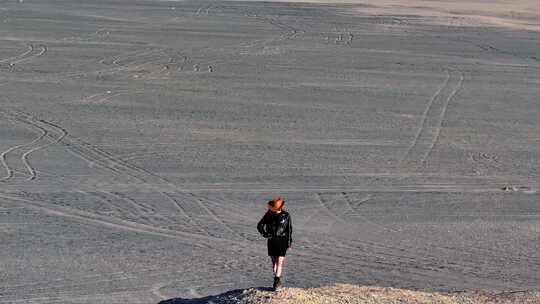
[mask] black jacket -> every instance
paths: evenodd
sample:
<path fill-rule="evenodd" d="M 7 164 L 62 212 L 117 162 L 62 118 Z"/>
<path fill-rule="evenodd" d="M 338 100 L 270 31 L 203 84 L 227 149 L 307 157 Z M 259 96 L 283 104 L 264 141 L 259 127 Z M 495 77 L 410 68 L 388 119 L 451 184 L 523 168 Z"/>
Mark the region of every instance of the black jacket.
<path fill-rule="evenodd" d="M 257 226 L 258 231 L 263 237 L 268 238 L 282 237 L 286 237 L 288 240 L 289 248 L 292 243 L 292 224 L 291 217 L 288 212 L 282 210 L 280 213 L 268 211 L 259 222 Z"/>

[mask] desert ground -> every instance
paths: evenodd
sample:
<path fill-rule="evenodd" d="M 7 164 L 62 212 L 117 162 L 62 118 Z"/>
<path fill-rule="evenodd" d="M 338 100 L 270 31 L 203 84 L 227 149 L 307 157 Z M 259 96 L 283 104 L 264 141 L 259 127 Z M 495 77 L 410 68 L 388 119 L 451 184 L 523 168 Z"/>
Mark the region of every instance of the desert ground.
<path fill-rule="evenodd" d="M 265 211 L 265 202 L 277 194 L 283 197 L 294 222 L 294 244 L 286 259 L 285 286 L 312 287 L 343 283 L 447 292 L 478 289 L 511 291 L 540 290 L 540 10 L 536 1 L 374 1 L 312 2 L 97 0 L 0 0 L 0 303 L 155 303 L 175 299 L 196 299 L 237 289 L 271 285 L 272 274 L 264 240 L 254 228 Z"/>

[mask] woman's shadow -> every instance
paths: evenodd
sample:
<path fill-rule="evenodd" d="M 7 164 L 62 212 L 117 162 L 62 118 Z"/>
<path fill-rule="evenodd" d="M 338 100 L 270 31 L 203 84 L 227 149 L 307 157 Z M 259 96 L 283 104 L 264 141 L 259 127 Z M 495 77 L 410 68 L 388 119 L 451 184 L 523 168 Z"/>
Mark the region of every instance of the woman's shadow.
<path fill-rule="evenodd" d="M 158 304 L 207 304 L 230 303 L 226 300 L 235 298 L 240 299 L 246 289 L 236 289 L 217 295 L 198 298 L 186 299 L 188 298 L 174 298 L 160 301 Z M 262 291 L 272 291 L 272 288 L 266 287 L 257 287 L 253 288 L 247 288 Z"/>

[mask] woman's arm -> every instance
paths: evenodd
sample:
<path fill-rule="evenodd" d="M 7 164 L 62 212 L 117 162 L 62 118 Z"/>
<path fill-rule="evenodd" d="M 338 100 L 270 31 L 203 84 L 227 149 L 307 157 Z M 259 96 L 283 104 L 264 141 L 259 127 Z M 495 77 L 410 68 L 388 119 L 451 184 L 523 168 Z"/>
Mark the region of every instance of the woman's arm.
<path fill-rule="evenodd" d="M 264 237 L 267 238 L 268 236 L 268 234 L 266 230 L 266 222 L 267 214 L 269 213 L 265 213 L 265 214 L 258 223 L 257 225 L 257 229 L 260 234 Z"/>
<path fill-rule="evenodd" d="M 293 230 L 292 225 L 292 219 L 290 215 L 289 214 L 288 225 L 288 230 L 287 228 L 288 234 L 288 247 L 290 248 L 292 245 L 292 234 Z"/>

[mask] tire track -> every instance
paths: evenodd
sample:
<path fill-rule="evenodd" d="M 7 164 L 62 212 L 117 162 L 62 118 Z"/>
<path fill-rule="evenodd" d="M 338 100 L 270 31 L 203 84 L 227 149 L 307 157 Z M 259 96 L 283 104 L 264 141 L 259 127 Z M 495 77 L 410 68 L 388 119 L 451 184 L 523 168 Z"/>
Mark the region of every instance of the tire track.
<path fill-rule="evenodd" d="M 340 192 L 341 195 L 346 203 L 354 213 L 364 221 L 371 225 L 386 231 L 395 232 L 399 232 L 399 231 L 389 228 L 385 226 L 372 221 L 365 216 L 357 213 L 352 206 L 350 202 L 350 198 L 346 194 L 345 192 Z M 397 257 L 418 258 L 413 256 L 403 256 L 403 252 L 409 251 L 408 249 L 403 247 L 388 245 L 382 243 L 376 242 L 377 243 L 362 241 L 358 242 L 363 246 L 368 245 L 383 248 L 386 250 L 390 249 L 392 251 L 396 251 L 400 253 Z M 372 199 L 374 195 L 368 194 L 365 198 L 360 201 L 360 203 L 364 203 Z M 335 214 L 336 217 L 343 221 L 346 220 Z M 330 212 L 332 212 L 330 208 L 325 208 Z M 322 206 L 325 206 L 324 202 Z"/>
<path fill-rule="evenodd" d="M 490 249 L 489 251 L 481 250 L 479 251 L 486 257 L 488 257 L 502 261 L 508 260 L 510 258 L 504 254 L 505 252 L 494 249 Z M 385 226 L 372 221 L 364 215 L 358 214 L 363 220 L 371 224 L 384 230 L 396 233 L 404 233 L 401 231 L 389 228 Z M 437 246 L 433 245 L 430 247 L 446 251 L 452 251 L 465 252 L 471 255 L 475 255 L 477 253 L 473 251 L 468 251 L 464 249 L 447 247 L 443 246 Z M 522 259 L 528 260 L 531 264 L 538 264 L 540 261 L 538 258 L 530 256 L 521 256 L 520 258 L 512 259 L 514 262 L 518 262 Z M 390 246 L 386 248 L 393 249 L 397 249 L 401 252 L 405 252 L 410 251 L 411 248 Z M 497 255 L 493 254 L 493 251 L 500 253 L 504 255 Z M 364 202 L 374 198 L 370 194 L 369 199 L 361 202 Z M 346 194 L 344 197 L 349 200 L 348 196 Z M 424 253 L 429 254 L 429 251 L 425 251 Z M 382 246 L 382 243 L 373 243 L 378 244 Z"/>
<path fill-rule="evenodd" d="M 347 240 L 341 239 L 334 243 L 329 243 L 323 244 L 316 250 L 323 254 L 325 248 L 333 248 L 327 254 L 331 255 L 338 253 L 356 252 L 356 254 L 364 257 L 364 260 L 369 261 L 375 265 L 383 264 L 388 265 L 393 268 L 397 267 L 410 269 L 412 273 L 419 271 L 428 271 L 434 273 L 431 275 L 423 274 L 430 277 L 447 279 L 450 277 L 456 280 L 460 279 L 461 275 L 474 270 L 477 264 L 473 262 L 464 264 L 456 265 L 438 257 L 431 255 L 429 251 L 420 251 L 422 254 L 417 251 L 412 251 L 411 248 L 406 248 L 395 246 L 390 246 L 383 243 Z"/>
<path fill-rule="evenodd" d="M 213 244 L 219 246 L 239 245 L 242 250 L 248 250 L 257 255 L 265 247 L 254 243 L 216 237 L 209 237 L 198 234 L 181 231 L 176 231 L 133 222 L 112 217 L 100 215 L 67 207 L 49 204 L 0 193 L 0 198 L 18 202 L 25 204 L 29 208 L 49 214 L 66 218 L 87 224 L 132 232 L 161 237 L 172 238 L 197 246 L 201 242 L 204 244 Z M 359 269 L 371 268 L 380 271 L 395 269 L 397 263 L 375 257 L 375 260 L 367 261 L 363 258 L 352 255 L 344 255 L 338 252 L 331 255 L 332 256 L 303 251 L 295 253 L 302 258 L 317 259 L 325 262 L 329 264 L 341 265 L 345 263 Z M 436 278 L 448 277 L 449 273 L 442 273 L 435 269 L 425 269 L 417 267 L 413 267 L 405 269 L 401 269 L 402 272 Z M 434 273 L 430 274 L 425 272 L 426 270 Z M 461 276 L 455 279 L 458 280 L 463 278 Z"/>
<path fill-rule="evenodd" d="M 142 67 L 150 63 L 155 63 L 159 58 L 165 54 L 166 50 L 162 48 L 130 52 L 127 56 L 119 56 L 113 57 L 114 60 L 110 63 L 114 67 L 98 68 L 92 71 L 84 72 L 68 72 L 58 73 L 54 75 L 43 77 L 38 77 L 35 79 L 41 80 L 45 79 L 58 81 L 63 80 L 68 80 L 74 78 L 79 78 L 92 76 L 101 77 L 104 75 L 114 75 L 118 73 L 124 72 L 137 71 Z M 103 58 L 99 60 L 99 64 L 105 64 L 107 60 Z"/>
<path fill-rule="evenodd" d="M 429 113 L 435 101 L 439 96 L 444 88 L 446 88 L 450 79 L 450 74 L 446 69 L 446 77 L 443 83 L 435 93 L 430 99 L 427 106 L 424 111 L 421 117 L 421 121 L 420 126 L 417 131 L 414 138 L 412 143 L 409 147 L 402 161 L 406 161 L 409 157 L 412 151 L 418 144 L 419 139 L 423 132 L 426 127 L 426 122 Z"/>
<path fill-rule="evenodd" d="M 249 240 L 247 239 L 242 235 L 237 232 L 233 229 L 217 216 L 217 214 L 208 208 L 203 202 L 201 198 L 192 193 L 188 193 L 214 220 L 219 224 L 232 233 L 232 234 L 237 236 L 244 240 L 244 241 L 249 242 Z"/>
<path fill-rule="evenodd" d="M 298 34 L 305 33 L 305 31 L 297 28 L 286 23 L 279 21 L 277 18 L 268 16 L 262 16 L 258 14 L 245 9 L 241 9 L 240 12 L 244 14 L 246 17 L 255 19 L 260 20 L 276 28 L 282 32 L 276 37 L 272 37 L 267 39 L 260 39 L 256 40 L 246 43 L 241 44 L 240 47 L 244 49 L 255 48 L 263 48 L 268 45 L 275 42 L 291 39 L 295 38 Z"/>
<path fill-rule="evenodd" d="M 146 50 L 129 51 L 131 52 L 121 53 L 122 54 L 112 56 L 112 60 L 110 64 L 113 65 L 118 66 L 122 66 L 126 64 L 121 64 L 120 61 L 126 61 L 129 59 L 135 60 L 135 61 L 140 58 L 144 58 L 143 56 L 155 54 L 158 50 L 156 49 L 144 49 Z M 106 62 L 103 58 L 100 62 Z"/>
<path fill-rule="evenodd" d="M 301 227 L 306 227 L 306 225 L 310 222 L 313 217 L 318 214 L 317 208 L 316 210 L 314 207 L 314 209 L 309 215 L 305 217 L 303 221 L 300 222 L 302 223 L 297 224 Z"/>
<path fill-rule="evenodd" d="M 7 155 L 12 152 L 18 149 L 30 146 L 38 142 L 42 139 L 48 134 L 47 130 L 36 125 L 31 125 L 35 128 L 39 129 L 41 133 L 39 136 L 32 141 L 27 143 L 18 145 L 11 147 L 4 151 L 0 154 L 0 161 L 2 165 L 6 170 L 6 176 L 1 179 L 0 180 L 1 181 L 6 181 L 13 177 L 14 170 L 10 167 L 7 161 Z"/>
<path fill-rule="evenodd" d="M 63 179 L 65 178 L 61 176 L 60 175 L 45 171 L 36 169 L 35 168 L 37 176 L 38 175 L 40 175 L 48 177 L 53 177 Z M 23 175 L 27 175 L 28 172 L 25 170 L 13 169 L 13 172 L 16 173 Z"/>
<path fill-rule="evenodd" d="M 74 137 L 70 137 L 67 131 L 61 127 L 44 120 L 39 120 L 40 122 L 56 129 L 57 132 L 61 132 L 63 134 L 61 143 L 75 155 L 89 162 L 91 165 L 96 164 L 120 176 L 130 176 L 144 183 L 148 184 L 148 181 L 152 179 L 156 182 L 166 185 L 178 191 L 178 187 L 166 179 L 151 172 L 123 161 L 115 157 L 109 153 L 98 148 L 89 143 L 83 141 Z"/>
<path fill-rule="evenodd" d="M 153 268 L 137 271 L 123 272 L 123 271 L 85 276 L 69 279 L 54 280 L 53 282 L 58 283 L 64 282 L 64 284 L 55 284 L 50 287 L 50 281 L 27 284 L 22 284 L 7 286 L 2 291 L 3 296 L 13 296 L 17 294 L 13 289 L 35 286 L 30 293 L 25 293 L 26 296 L 42 296 L 50 294 L 58 295 L 58 291 L 51 291 L 51 289 L 69 289 L 65 293 L 72 292 L 78 288 L 90 285 L 96 285 L 101 283 L 108 284 L 115 282 L 127 281 L 140 278 L 143 274 L 145 278 L 152 277 L 160 278 L 182 274 L 183 270 L 175 270 L 159 268 Z M 189 279 L 174 281 L 177 282 L 197 282 L 209 279 L 207 276 L 206 278 Z M 216 267 L 212 267 L 209 269 L 217 271 L 220 269 Z M 217 275 L 209 278 L 214 279 L 220 278 Z M 83 280 L 84 282 L 77 283 L 75 280 Z M 45 285 L 45 287 L 39 287 L 39 285 Z M 69 283 L 69 281 L 74 281 L 76 282 Z"/>
<path fill-rule="evenodd" d="M 211 9 L 215 6 L 214 3 L 208 3 L 198 8 L 194 15 L 197 16 L 201 16 L 203 13 L 208 16 L 210 12 L 210 8 Z"/>
<path fill-rule="evenodd" d="M 88 103 L 99 104 L 107 101 L 115 97 L 116 97 L 124 95 L 131 95 L 142 94 L 146 92 L 144 91 L 137 91 L 121 90 L 116 92 L 108 91 L 104 93 L 93 94 L 93 95 L 87 97 L 82 100 L 83 102 Z"/>
<path fill-rule="evenodd" d="M 0 198 L 24 204 L 29 208 L 52 215 L 57 216 L 100 227 L 104 227 L 136 233 L 168 238 L 173 238 L 199 247 L 201 243 L 222 246 L 238 245 L 243 250 L 249 250 L 254 254 L 258 254 L 266 247 L 256 243 L 203 235 L 182 231 L 178 231 L 155 227 L 148 225 L 93 213 L 63 206 L 50 204 L 24 198 L 0 192 Z M 341 261 L 351 263 L 356 266 L 367 266 L 371 265 L 362 260 L 363 259 L 348 256 L 344 257 L 337 255 L 330 257 L 314 253 L 304 252 L 298 252 L 297 255 L 302 257 L 317 258 L 332 263 L 340 265 L 340 261 L 335 258 L 342 258 Z"/>
<path fill-rule="evenodd" d="M 430 155 L 439 139 L 442 126 L 448 105 L 462 87 L 463 86 L 464 76 L 459 70 L 454 70 L 459 74 L 459 79 L 450 91 L 450 83 L 455 80 L 450 71 L 446 70 L 447 76 L 445 80 L 429 101 L 427 106 L 422 115 L 420 126 L 401 163 L 412 164 L 416 166 L 423 166 Z"/>
<path fill-rule="evenodd" d="M 360 214 L 352 207 L 351 201 L 346 192 L 341 192 L 341 194 L 343 197 L 346 204 L 350 211 L 350 212 L 353 216 L 362 217 L 364 216 Z M 368 194 L 362 199 L 358 201 L 357 205 L 363 204 L 364 203 L 372 199 L 372 195 L 370 194 Z"/>
<path fill-rule="evenodd" d="M 172 225 L 177 224 L 177 223 L 165 217 L 158 215 L 158 211 L 150 205 L 140 202 L 139 202 L 120 192 L 107 192 L 108 194 L 126 202 L 132 205 L 138 211 L 134 213 L 142 220 L 146 221 L 146 224 L 154 226 L 159 226 L 165 222 Z"/>
<path fill-rule="evenodd" d="M 231 227 L 232 232 L 234 232 L 234 231 Z M 243 242 L 244 244 L 246 243 L 244 242 Z M 227 229 L 226 227 L 225 229 Z M 193 195 L 193 194 L 192 193 L 192 195 Z M 219 219 L 218 218 L 218 220 L 219 220 Z M 226 225 L 226 224 L 225 223 L 225 225 Z"/>
<path fill-rule="evenodd" d="M 348 225 L 351 224 L 347 219 L 343 217 L 343 214 L 337 212 L 330 206 L 328 200 L 324 199 L 322 194 L 317 192 L 316 197 L 321 205 L 326 210 L 329 215 L 333 217 L 336 221 L 344 223 Z M 335 202 L 331 205 L 335 206 Z"/>
<path fill-rule="evenodd" d="M 39 150 L 44 149 L 52 145 L 60 142 L 68 133 L 63 133 L 57 138 L 52 137 L 51 132 L 38 123 L 42 122 L 36 119 L 30 120 L 26 120 L 19 115 L 13 112 L 9 112 L 5 110 L 0 110 L 0 112 L 4 112 L 4 114 L 12 119 L 21 123 L 24 125 L 28 125 L 32 127 L 40 130 L 41 134 L 38 138 L 27 144 L 21 145 L 25 147 L 30 146 L 36 143 L 45 138 L 49 139 L 50 142 L 33 148 L 22 154 L 20 158 L 23 164 L 30 175 L 26 180 L 32 180 L 36 178 L 38 170 L 35 169 L 30 163 L 28 158 L 30 154 Z M 12 147 L 2 153 L 0 158 L 2 161 L 2 163 L 8 172 L 8 175 L 4 179 L 8 179 L 12 177 L 14 171 L 8 166 L 6 157 L 8 153 L 14 151 L 16 147 Z M 19 146 L 18 148 L 23 148 Z"/>
<path fill-rule="evenodd" d="M 125 161 L 144 158 L 150 156 L 176 156 L 182 154 L 179 152 L 174 152 L 157 151 L 153 152 L 136 152 L 122 155 L 118 157 L 120 160 Z"/>
<path fill-rule="evenodd" d="M 137 201 L 120 192 L 109 192 L 109 194 L 127 202 L 131 203 L 134 207 L 142 213 L 145 214 L 154 214 L 156 211 L 156 209 L 152 207 L 151 206 L 141 202 L 137 202 Z"/>
<path fill-rule="evenodd" d="M 3 59 L 0 60 L 0 63 L 10 62 L 13 60 L 17 60 L 21 58 L 23 58 L 34 51 L 34 49 L 33 45 L 29 44 L 28 47 L 28 49 L 24 52 L 18 55 Z"/>
<path fill-rule="evenodd" d="M 338 249 L 342 252 L 358 252 L 359 248 L 363 248 L 362 253 L 357 253 L 367 258 L 365 260 L 375 261 L 375 265 L 380 263 L 377 261 L 382 261 L 386 264 L 403 267 L 420 271 L 427 271 L 436 273 L 430 277 L 448 278 L 452 277 L 458 280 L 463 275 L 474 273 L 478 266 L 476 261 L 463 261 L 459 263 L 451 262 L 433 255 L 432 251 L 428 250 L 422 250 L 412 247 L 404 247 L 389 245 L 379 242 L 358 241 L 349 239 L 341 239 L 336 243 L 326 244 L 319 247 L 318 251 L 329 246 L 334 249 L 327 254 L 334 254 Z M 496 270 L 497 266 L 489 266 L 489 268 Z M 488 266 L 482 266 L 486 269 Z"/>
<path fill-rule="evenodd" d="M 103 203 L 110 206 L 110 207 L 118 212 L 120 216 L 128 217 L 129 219 L 130 215 L 134 220 L 140 217 L 140 214 L 138 214 L 131 209 L 112 201 L 111 197 L 118 198 L 110 193 L 111 192 L 103 191 L 88 192 L 86 191 L 80 191 L 82 194 L 95 197 L 99 199 Z M 128 202 L 126 200 L 120 199 L 124 202 Z"/>
<path fill-rule="evenodd" d="M 98 75 L 106 73 L 113 75 L 120 72 L 130 72 L 141 73 L 143 72 L 147 74 L 146 76 L 150 76 L 168 71 L 175 66 L 177 71 L 183 70 L 183 65 L 179 65 L 178 61 L 180 57 L 187 58 L 184 53 L 174 49 L 160 47 L 143 51 L 137 51 L 122 57 L 118 56 L 110 63 L 116 67 L 90 72 Z M 140 75 L 136 74 L 133 78 L 140 78 Z M 148 71 L 143 69 L 148 66 Z M 103 58 L 100 62 L 106 62 Z"/>
<path fill-rule="evenodd" d="M 52 280 L 53 284 L 51 287 L 51 280 L 21 284 L 7 285 L 2 285 L 0 288 L 1 295 L 11 295 L 15 294 L 15 291 L 24 288 L 33 287 L 33 290 L 47 290 L 60 288 L 75 287 L 90 284 L 94 284 L 102 282 L 108 282 L 133 279 L 138 277 L 138 275 L 144 274 L 145 277 L 152 276 L 157 276 L 162 277 L 168 275 L 173 276 L 184 273 L 185 269 L 173 270 L 169 268 L 155 267 L 153 268 L 148 268 L 130 272 L 120 271 L 101 274 L 84 275 L 75 277 L 70 276 L 69 279 L 56 279 Z M 210 270 L 215 270 L 217 271 L 222 269 L 222 267 L 209 264 L 208 266 Z M 86 283 L 77 283 L 65 284 L 65 282 L 72 281 L 76 281 L 74 280 L 83 281 Z M 237 269 L 239 265 L 235 264 L 231 268 Z M 191 279 L 181 280 L 183 282 L 191 281 Z M 219 278 L 219 276 L 215 276 L 211 279 Z M 44 287 L 38 288 L 41 285 L 47 285 Z"/>
<path fill-rule="evenodd" d="M 500 193 L 500 183 L 498 182 L 487 186 L 484 184 L 475 184 L 471 185 L 468 181 L 462 184 L 412 184 L 393 186 L 386 186 L 377 188 L 359 187 L 348 187 L 338 186 L 320 187 L 300 185 L 267 184 L 247 183 L 241 185 L 228 183 L 222 185 L 218 183 L 212 184 L 207 184 L 185 185 L 181 190 L 184 192 L 191 192 L 193 193 L 202 192 L 209 193 L 207 192 L 248 193 L 287 192 L 294 193 L 306 192 L 308 193 L 323 192 L 340 192 L 342 191 L 400 193 L 424 193 L 428 192 L 449 193 Z"/>
<path fill-rule="evenodd" d="M 534 61 L 536 63 L 540 63 L 540 58 L 535 56 L 525 55 L 520 54 L 516 52 L 505 50 L 494 46 L 494 45 L 487 43 L 479 43 L 475 40 L 476 41 L 461 38 L 457 40 L 455 39 L 449 39 L 459 42 L 465 42 L 477 47 L 486 52 L 493 52 L 497 54 L 510 56 L 518 59 L 522 60 L 527 67 L 531 67 L 536 68 L 540 67 L 538 64 L 530 64 L 530 61 Z"/>
<path fill-rule="evenodd" d="M 162 184 L 164 183 L 173 188 L 177 189 L 176 185 L 163 178 L 148 171 L 117 159 L 109 153 L 79 139 L 70 136 L 68 132 L 62 127 L 42 119 L 37 120 L 30 115 L 26 113 L 18 111 L 18 118 L 23 121 L 29 124 L 33 124 L 40 123 L 42 127 L 49 128 L 46 137 L 52 133 L 56 132 L 59 137 L 51 137 L 55 143 L 61 144 L 78 157 L 88 162 L 91 167 L 96 164 L 119 176 L 135 178 L 141 182 L 148 184 L 148 180 L 152 179 Z"/>
<path fill-rule="evenodd" d="M 34 46 L 32 44 L 31 46 L 32 51 L 25 56 L 24 56 L 16 60 L 10 62 L 10 65 L 13 65 L 39 57 L 45 54 L 47 51 L 48 50 L 46 45 L 39 45 L 40 50 L 41 49 L 38 53 L 34 54 L 35 50 Z"/>
<path fill-rule="evenodd" d="M 325 204 L 320 193 L 317 193 L 316 196 L 322 207 L 326 210 L 329 215 L 333 217 L 336 221 L 343 223 L 347 225 L 356 225 L 356 223 L 353 223 L 349 221 L 341 215 L 332 210 L 328 205 L 329 204 Z M 374 222 L 370 220 L 366 217 L 356 213 L 358 216 L 362 218 L 369 223 L 377 227 L 387 231 L 395 232 L 399 232 L 399 231 L 389 228 Z M 344 199 L 344 200 L 348 206 L 352 205 L 348 202 L 348 198 L 342 195 Z M 368 201 L 372 199 L 372 195 L 368 195 L 366 199 L 362 202 L 364 202 Z M 355 211 L 351 207 L 351 210 Z M 402 248 L 397 248 L 400 249 Z"/>
<path fill-rule="evenodd" d="M 211 210 L 205 205 L 199 197 L 191 193 L 185 193 L 173 192 L 174 194 L 179 195 L 185 195 L 189 197 L 189 201 L 193 203 L 192 207 L 187 209 L 193 209 L 193 212 L 191 216 L 178 200 L 174 200 L 177 205 L 177 207 L 182 209 L 186 215 L 190 217 L 199 224 L 201 229 L 203 229 L 211 235 L 219 237 L 224 237 L 222 233 L 218 230 L 217 234 L 211 232 L 204 226 L 211 228 L 213 227 L 212 224 L 216 224 L 222 227 L 230 233 L 228 235 L 238 236 L 242 241 L 249 242 L 250 241 L 237 232 L 224 222 Z M 209 222 L 202 221 L 201 217 L 204 217 L 204 213 L 209 216 L 210 220 Z M 195 220 L 195 217 L 199 217 L 199 218 L 200 219 Z M 174 199 L 169 193 L 168 195 L 173 199 Z M 196 210 L 193 208 L 197 208 L 199 210 Z"/>
<path fill-rule="evenodd" d="M 45 120 L 35 118 L 30 114 L 14 110 L 9 111 L 7 110 L 0 110 L 20 122 L 24 124 L 37 127 L 47 132 L 46 136 L 51 140 L 56 141 L 60 138 L 63 140 L 57 142 L 61 144 L 76 156 L 88 162 L 92 166 L 96 164 L 100 165 L 116 174 L 121 174 L 119 171 L 113 168 L 108 164 L 104 163 L 97 157 L 92 155 L 84 150 L 82 145 L 78 144 L 75 144 L 73 140 L 68 139 L 69 132 L 63 128 Z M 56 134 L 56 137 L 55 137 L 50 134 Z"/>
<path fill-rule="evenodd" d="M 5 193 L 0 193 L 0 198 L 23 203 L 30 208 L 36 210 L 49 214 L 66 218 L 100 227 L 101 226 L 132 232 L 162 237 L 178 239 L 184 241 L 190 240 L 191 244 L 196 244 L 195 241 L 217 243 L 227 243 L 236 241 L 219 238 L 181 231 L 175 231 L 134 222 L 112 217 L 97 214 L 90 212 L 58 205 L 54 205 L 10 195 Z"/>
<path fill-rule="evenodd" d="M 69 134 L 64 130 L 62 130 L 62 132 L 60 136 L 46 144 L 41 145 L 30 150 L 21 155 L 21 159 L 30 173 L 30 176 L 26 179 L 29 180 L 34 180 L 37 176 L 37 174 L 35 168 L 30 164 L 29 160 L 29 156 L 33 153 L 37 151 L 41 150 L 56 144 L 58 144 Z M 43 138 L 49 134 L 46 130 L 46 132 L 47 133 L 43 134 Z"/>
<path fill-rule="evenodd" d="M 92 223 L 104 224 L 109 227 L 136 232 L 147 233 L 147 234 L 178 238 L 178 236 L 193 238 L 200 240 L 201 239 L 200 235 L 157 228 L 151 226 L 139 224 L 119 219 L 114 219 L 81 211 L 76 211 L 75 214 L 65 212 L 66 209 L 72 211 L 72 209 L 61 207 L 55 208 L 52 209 L 53 214 L 57 215 L 85 221 Z M 242 245 L 242 248 L 250 248 L 253 250 L 260 250 L 259 246 L 254 245 L 252 242 L 239 241 L 217 237 L 207 237 L 202 239 L 206 241 L 212 240 L 215 241 L 225 242 Z M 43 211 L 51 212 L 50 204 L 46 206 L 37 203 L 39 207 L 44 207 L 42 208 L 37 208 Z M 319 255 L 315 255 L 316 258 L 323 258 L 327 260 L 328 257 Z M 302 253 L 301 256 L 312 256 L 312 253 Z M 336 262 L 335 257 L 337 257 L 335 254 L 334 257 L 329 259 L 333 262 Z M 21 199 L 11 197 L 13 199 L 21 201 Z M 61 208 L 60 213 L 58 212 L 57 208 Z M 350 257 L 344 257 L 344 259 L 350 259 Z M 363 266 L 367 265 L 362 262 Z M 27 200 L 22 201 L 31 202 Z"/>
<path fill-rule="evenodd" d="M 85 197 L 91 197 L 92 201 L 92 205 L 93 203 L 99 211 L 95 214 L 104 214 L 112 216 L 112 214 L 117 215 L 121 218 L 124 214 L 123 210 L 122 210 L 117 206 L 109 201 L 105 196 L 99 194 L 99 192 L 92 192 L 81 190 L 79 189 L 74 192 L 80 194 Z M 75 207 L 74 210 L 81 210 Z M 67 207 L 70 208 L 72 207 Z"/>
<path fill-rule="evenodd" d="M 447 109 L 450 102 L 461 89 L 463 88 L 464 76 L 462 72 L 458 70 L 456 70 L 459 74 L 459 80 L 457 85 L 446 99 L 442 109 L 440 113 L 436 130 L 436 134 L 434 138 L 431 142 L 430 146 L 422 161 L 423 163 L 429 157 L 433 150 L 435 145 L 437 144 L 439 140 L 442 127 L 446 114 Z"/>
<path fill-rule="evenodd" d="M 123 282 L 141 278 L 140 275 L 150 271 L 143 270 L 141 271 L 125 273 L 123 277 L 109 279 L 105 278 L 82 283 L 73 283 L 50 287 L 41 287 L 26 293 L 24 298 L 20 299 L 19 298 L 7 300 L 0 299 L 0 303 L 8 303 L 33 301 L 48 299 L 47 303 L 53 303 L 50 299 L 58 299 L 53 302 L 65 303 L 67 297 L 71 300 L 81 296 L 80 292 L 84 290 L 82 287 L 101 285 L 110 284 L 114 283 L 119 285 Z M 216 284 L 207 282 L 214 282 L 219 280 L 220 276 L 211 276 L 199 277 L 195 276 L 191 278 L 182 280 L 177 280 L 173 275 L 179 276 L 184 273 L 180 270 L 173 271 L 158 269 L 162 271 L 147 274 L 145 278 L 163 279 L 168 277 L 172 280 L 167 283 L 159 283 L 150 286 L 148 282 L 138 286 L 130 286 L 129 288 L 133 290 L 140 291 L 146 289 L 155 296 L 159 296 L 160 290 L 173 284 L 183 283 L 190 285 L 197 283 L 201 284 L 208 283 L 205 285 L 198 285 L 196 288 L 203 286 L 210 287 L 225 285 L 220 283 Z M 108 291 L 103 293 L 94 293 L 91 295 L 110 295 L 115 292 Z M 210 267 L 209 270 L 216 274 L 220 270 L 218 267 Z M 17 295 L 13 292 L 8 292 L 7 298 Z M 62 289 L 66 291 L 50 290 L 52 289 Z M 171 298 L 164 295 L 161 295 L 166 298 Z M 234 270 L 240 271 L 238 268 Z"/>
<path fill-rule="evenodd" d="M 252 219 L 252 213 L 248 211 L 243 210 L 244 204 L 238 204 L 238 200 L 232 200 L 226 199 L 222 197 L 219 198 L 215 197 L 209 197 L 205 195 L 197 194 L 200 199 L 205 201 L 207 204 L 212 205 L 219 209 L 234 215 L 240 218 L 245 219 Z"/>
<path fill-rule="evenodd" d="M 90 144 L 76 138 L 67 138 L 68 134 L 66 130 L 59 126 L 53 124 L 44 120 L 39 120 L 42 122 L 50 126 L 55 128 L 66 136 L 62 137 L 66 139 L 64 146 L 73 152 L 77 156 L 93 164 L 97 164 L 120 176 L 130 176 L 146 183 L 146 180 L 137 175 L 137 173 L 142 174 L 149 175 L 153 177 L 157 177 L 155 175 L 145 170 L 123 162 L 106 152 L 101 150 Z M 119 168 L 123 168 L 123 170 L 117 169 Z"/>
<path fill-rule="evenodd" d="M 342 192 L 341 194 L 347 204 L 354 213 L 357 216 L 361 218 L 366 222 L 372 225 L 382 229 L 386 231 L 389 231 L 395 233 L 399 233 L 400 231 L 393 229 L 389 228 L 385 226 L 372 221 L 364 215 L 360 214 L 353 208 L 349 197 L 348 197 L 346 192 Z M 373 199 L 373 195 L 369 194 L 358 203 L 364 203 Z"/>
<path fill-rule="evenodd" d="M 79 42 L 88 42 L 93 40 L 93 38 L 101 39 L 102 40 L 107 38 L 110 36 L 110 32 L 111 31 L 106 28 L 102 28 L 98 29 L 94 32 L 89 34 L 85 34 L 77 36 L 73 36 L 61 38 L 60 41 Z"/>
<path fill-rule="evenodd" d="M 315 199 L 319 202 L 319 204 L 325 212 L 328 215 L 332 218 L 333 218 L 335 222 L 337 222 L 342 223 L 347 225 L 350 224 L 347 221 L 336 214 L 330 209 L 328 205 L 325 204 L 323 199 L 320 193 L 316 193 L 315 195 Z"/>
<path fill-rule="evenodd" d="M 158 192 L 170 200 L 176 208 L 187 220 L 187 221 L 191 223 L 193 227 L 197 228 L 199 231 L 206 235 L 210 237 L 213 237 L 211 233 L 207 230 L 192 216 L 188 215 L 188 214 L 180 202 L 179 202 L 173 197 L 168 193 L 164 192 Z"/>

